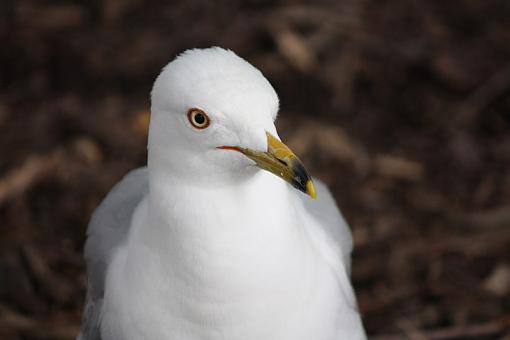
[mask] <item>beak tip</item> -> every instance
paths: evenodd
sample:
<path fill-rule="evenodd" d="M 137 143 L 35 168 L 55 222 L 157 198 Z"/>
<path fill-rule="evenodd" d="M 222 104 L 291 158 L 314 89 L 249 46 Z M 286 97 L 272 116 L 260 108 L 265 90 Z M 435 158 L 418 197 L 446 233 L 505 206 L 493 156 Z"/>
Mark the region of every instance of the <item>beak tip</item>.
<path fill-rule="evenodd" d="M 316 194 L 315 188 L 311 179 L 309 179 L 306 184 L 306 192 L 312 199 L 316 199 L 317 195 Z"/>

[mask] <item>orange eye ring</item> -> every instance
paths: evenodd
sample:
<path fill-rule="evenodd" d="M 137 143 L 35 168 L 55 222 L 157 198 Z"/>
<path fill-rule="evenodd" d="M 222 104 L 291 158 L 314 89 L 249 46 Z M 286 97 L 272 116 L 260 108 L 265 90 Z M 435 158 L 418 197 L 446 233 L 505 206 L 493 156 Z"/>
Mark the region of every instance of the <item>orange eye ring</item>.
<path fill-rule="evenodd" d="M 192 108 L 188 110 L 187 115 L 189 121 L 194 128 L 199 129 L 203 129 L 207 128 L 210 124 L 210 120 L 208 116 L 203 110 L 196 108 Z"/>

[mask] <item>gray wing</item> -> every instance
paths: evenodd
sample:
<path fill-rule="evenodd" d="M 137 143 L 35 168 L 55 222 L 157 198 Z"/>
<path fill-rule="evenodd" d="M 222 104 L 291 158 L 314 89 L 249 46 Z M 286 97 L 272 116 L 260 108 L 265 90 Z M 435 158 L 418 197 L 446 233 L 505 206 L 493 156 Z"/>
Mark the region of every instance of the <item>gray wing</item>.
<path fill-rule="evenodd" d="M 87 263 L 88 287 L 80 335 L 77 340 L 101 340 L 99 328 L 104 292 L 105 274 L 113 252 L 121 244 L 125 241 L 130 227 L 132 214 L 139 203 L 148 192 L 148 175 L 147 168 L 143 167 L 130 172 L 111 190 L 93 214 L 87 230 L 87 240 L 85 246 L 85 258 Z"/>
<path fill-rule="evenodd" d="M 321 181 L 315 178 L 313 178 L 314 185 L 317 193 L 317 199 L 313 200 L 306 196 L 301 195 L 304 205 L 307 210 L 323 227 L 325 232 L 333 241 L 337 243 L 341 250 L 345 266 L 348 274 L 350 275 L 351 265 L 351 255 L 353 244 L 350 228 L 344 219 L 331 193 L 326 185 Z"/>

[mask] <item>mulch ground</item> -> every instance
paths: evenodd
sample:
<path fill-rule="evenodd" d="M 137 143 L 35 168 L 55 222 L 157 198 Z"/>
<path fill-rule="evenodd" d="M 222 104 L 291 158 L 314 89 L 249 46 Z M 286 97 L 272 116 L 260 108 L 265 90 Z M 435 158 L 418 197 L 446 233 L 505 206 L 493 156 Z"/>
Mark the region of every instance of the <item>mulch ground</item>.
<path fill-rule="evenodd" d="M 163 65 L 186 48 L 218 45 L 232 49 L 262 70 L 280 94 L 281 109 L 278 126 L 284 140 L 298 153 L 312 173 L 329 184 L 354 234 L 353 280 L 367 333 L 375 339 L 510 339 L 510 19 L 510 3 L 506 0 L 482 1 L 406 1 L 402 0 L 368 1 L 177 1 L 170 5 L 155 1 L 119 0 L 105 2 L 4 0 L 0 7 L 0 339 L 73 339 L 78 331 L 86 284 L 82 251 L 89 216 L 114 183 L 130 169 L 145 164 L 150 86 Z"/>

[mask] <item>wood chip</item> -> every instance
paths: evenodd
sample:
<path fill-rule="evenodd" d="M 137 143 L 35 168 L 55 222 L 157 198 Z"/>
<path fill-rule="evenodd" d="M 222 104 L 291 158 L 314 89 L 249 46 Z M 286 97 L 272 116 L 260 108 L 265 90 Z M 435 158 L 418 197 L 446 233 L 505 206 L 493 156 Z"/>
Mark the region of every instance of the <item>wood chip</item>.
<path fill-rule="evenodd" d="M 423 177 L 424 170 L 422 164 L 417 162 L 398 157 L 387 155 L 378 155 L 374 161 L 374 165 L 376 172 L 383 176 L 412 181 L 420 181 Z"/>
<path fill-rule="evenodd" d="M 316 68 L 318 63 L 317 58 L 312 49 L 308 45 L 307 41 L 288 27 L 284 25 L 277 25 L 272 31 L 276 44 L 281 55 L 294 67 L 304 73 L 309 73 Z"/>
<path fill-rule="evenodd" d="M 502 297 L 508 295 L 510 292 L 510 265 L 506 264 L 499 264 L 493 271 L 489 276 L 483 283 L 484 289 L 492 293 L 497 296 L 501 296 Z"/>

